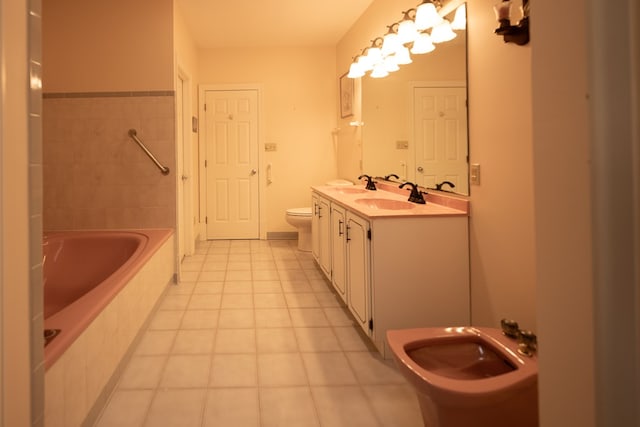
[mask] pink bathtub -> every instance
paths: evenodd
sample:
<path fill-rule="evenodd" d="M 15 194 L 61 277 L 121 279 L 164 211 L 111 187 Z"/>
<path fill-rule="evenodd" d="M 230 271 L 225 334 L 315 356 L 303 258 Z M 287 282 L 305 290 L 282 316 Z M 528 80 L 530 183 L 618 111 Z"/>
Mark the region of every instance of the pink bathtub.
<path fill-rule="evenodd" d="M 45 369 L 52 365 L 134 276 L 172 234 L 172 229 L 146 229 L 131 231 L 74 231 L 49 233 L 45 234 L 43 241 L 44 330 L 61 330 L 45 347 Z"/>

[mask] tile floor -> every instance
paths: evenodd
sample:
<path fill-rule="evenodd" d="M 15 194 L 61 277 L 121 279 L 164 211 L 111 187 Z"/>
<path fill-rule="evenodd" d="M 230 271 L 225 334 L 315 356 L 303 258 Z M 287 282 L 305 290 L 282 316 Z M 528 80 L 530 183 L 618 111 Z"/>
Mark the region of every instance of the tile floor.
<path fill-rule="evenodd" d="M 294 241 L 213 241 L 200 243 L 194 255 L 183 261 L 183 282 L 168 289 L 97 423 L 97 427 L 154 426 L 229 426 L 233 427 L 308 426 L 423 426 L 415 394 L 389 360 L 385 362 L 358 329 L 309 254 L 297 251 Z"/>

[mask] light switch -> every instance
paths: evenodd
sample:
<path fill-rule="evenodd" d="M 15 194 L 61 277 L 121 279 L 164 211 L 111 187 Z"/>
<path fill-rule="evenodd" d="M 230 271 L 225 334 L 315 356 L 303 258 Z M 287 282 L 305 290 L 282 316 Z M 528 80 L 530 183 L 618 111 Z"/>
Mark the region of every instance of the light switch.
<path fill-rule="evenodd" d="M 400 140 L 396 141 L 396 149 L 407 149 L 409 148 L 409 144 L 408 141 L 404 140 Z"/>
<path fill-rule="evenodd" d="M 470 171 L 470 183 L 474 185 L 480 185 L 480 164 L 471 164 Z"/>

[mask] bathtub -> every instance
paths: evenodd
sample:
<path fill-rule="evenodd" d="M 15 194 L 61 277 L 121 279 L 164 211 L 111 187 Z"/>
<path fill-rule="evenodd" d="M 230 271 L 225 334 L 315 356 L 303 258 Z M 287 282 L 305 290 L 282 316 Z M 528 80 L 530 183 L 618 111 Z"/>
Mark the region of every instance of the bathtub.
<path fill-rule="evenodd" d="M 169 283 L 175 279 L 175 243 L 172 229 L 146 229 L 142 230 L 76 231 L 47 233 L 43 241 L 44 330 L 60 330 L 44 347 L 45 389 L 45 420 L 47 426 L 79 425 L 88 420 L 96 407 L 100 408 L 116 373 L 135 339 Z"/>

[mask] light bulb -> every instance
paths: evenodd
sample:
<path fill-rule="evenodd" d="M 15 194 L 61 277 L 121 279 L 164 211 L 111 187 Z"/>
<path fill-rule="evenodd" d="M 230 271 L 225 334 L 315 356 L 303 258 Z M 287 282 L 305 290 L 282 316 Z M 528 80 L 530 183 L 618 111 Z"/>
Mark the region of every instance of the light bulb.
<path fill-rule="evenodd" d="M 413 42 L 418 35 L 418 31 L 413 20 L 407 16 L 409 15 L 405 13 L 405 19 L 400 22 L 398 29 L 398 38 L 401 44 Z"/>
<path fill-rule="evenodd" d="M 434 4 L 430 1 L 426 1 L 418 6 L 416 10 L 415 23 L 417 30 L 424 30 L 432 27 L 438 24 L 442 21 L 442 17 L 438 13 Z"/>
<path fill-rule="evenodd" d="M 443 18 L 443 21 L 439 24 L 434 27 L 431 32 L 431 39 L 433 43 L 440 43 L 452 40 L 456 37 L 456 33 L 452 31 L 449 21 Z"/>
<path fill-rule="evenodd" d="M 355 61 L 350 65 L 349 71 L 347 75 L 348 78 L 358 78 L 364 76 L 365 73 L 361 66 Z"/>
<path fill-rule="evenodd" d="M 466 29 L 466 4 L 464 3 L 458 7 L 455 12 L 454 19 L 451 23 L 451 28 L 454 30 L 462 30 Z"/>
<path fill-rule="evenodd" d="M 385 68 L 383 63 L 379 63 L 379 64 L 375 66 L 370 75 L 373 78 L 382 78 L 388 76 L 388 72 Z"/>
<path fill-rule="evenodd" d="M 403 46 L 399 49 L 395 55 L 395 60 L 398 65 L 404 65 L 412 63 L 412 61 L 408 48 L 407 48 Z"/>
<path fill-rule="evenodd" d="M 414 41 L 413 45 L 410 51 L 413 54 L 423 54 L 431 52 L 436 49 L 432 42 L 431 38 L 428 33 L 421 33 L 418 38 Z"/>

